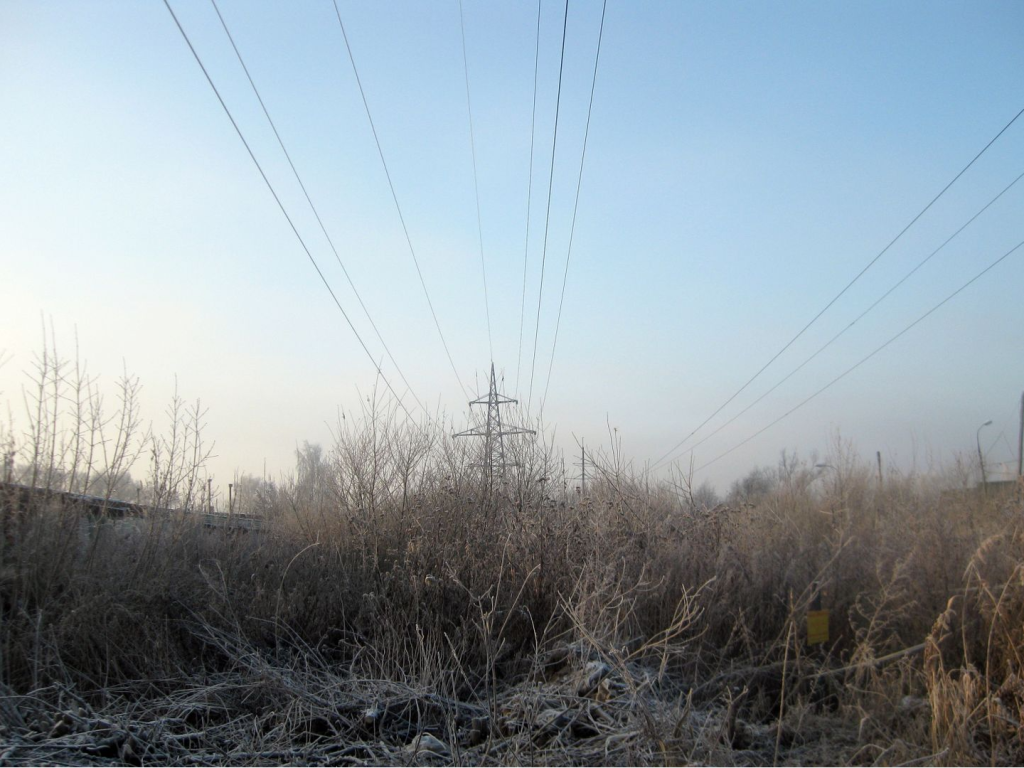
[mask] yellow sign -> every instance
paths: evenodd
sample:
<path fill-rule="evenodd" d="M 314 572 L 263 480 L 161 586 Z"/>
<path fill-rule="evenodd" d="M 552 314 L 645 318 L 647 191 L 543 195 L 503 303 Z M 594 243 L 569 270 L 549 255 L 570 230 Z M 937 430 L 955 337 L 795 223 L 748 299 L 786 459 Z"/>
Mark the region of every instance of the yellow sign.
<path fill-rule="evenodd" d="M 829 610 L 816 610 L 807 612 L 807 645 L 813 645 L 822 644 L 828 642 L 829 638 Z"/>

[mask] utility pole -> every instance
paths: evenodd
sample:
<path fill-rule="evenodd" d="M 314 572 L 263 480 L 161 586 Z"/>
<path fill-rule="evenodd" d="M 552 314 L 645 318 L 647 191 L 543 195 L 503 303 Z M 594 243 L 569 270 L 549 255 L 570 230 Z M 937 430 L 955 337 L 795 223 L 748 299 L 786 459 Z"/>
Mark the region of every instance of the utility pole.
<path fill-rule="evenodd" d="M 883 488 L 883 480 L 882 459 L 880 451 L 876 451 L 877 464 L 878 470 L 878 479 L 879 489 Z"/>
<path fill-rule="evenodd" d="M 993 424 L 992 420 L 988 420 L 979 427 L 976 433 L 976 439 L 981 475 L 983 490 L 983 494 L 986 498 L 988 496 L 987 487 L 987 480 L 984 462 L 984 456 L 980 442 L 980 433 L 982 429 Z"/>
<path fill-rule="evenodd" d="M 585 495 L 586 491 L 585 485 L 586 481 L 586 471 L 585 448 L 584 440 L 581 437 L 581 495 Z"/>
<path fill-rule="evenodd" d="M 229 515 L 233 514 L 233 483 L 229 483 Z"/>
<path fill-rule="evenodd" d="M 1019 435 L 1018 448 L 1018 481 L 1020 482 L 1022 477 L 1024 477 L 1024 392 L 1022 392 L 1021 402 Z"/>
<path fill-rule="evenodd" d="M 470 402 L 470 406 L 483 405 L 487 407 L 486 424 L 482 427 L 477 427 L 454 435 L 454 437 L 484 437 L 483 461 L 475 466 L 483 468 L 489 494 L 493 488 L 495 469 L 503 478 L 506 467 L 519 465 L 507 461 L 504 437 L 523 434 L 534 435 L 534 430 L 516 427 L 507 427 L 502 424 L 501 407 L 519 402 L 498 392 L 493 361 L 490 370 L 490 383 L 487 398 L 479 398 Z"/>
<path fill-rule="evenodd" d="M 213 511 L 212 502 L 212 478 L 208 478 L 208 486 L 207 509 L 207 513 L 211 515 Z"/>
<path fill-rule="evenodd" d="M 585 495 L 586 491 L 586 461 L 585 442 L 580 438 L 579 443 L 581 453 L 579 462 L 574 462 L 574 466 L 579 466 L 581 471 L 580 478 L 580 483 L 577 489 L 581 497 Z"/>

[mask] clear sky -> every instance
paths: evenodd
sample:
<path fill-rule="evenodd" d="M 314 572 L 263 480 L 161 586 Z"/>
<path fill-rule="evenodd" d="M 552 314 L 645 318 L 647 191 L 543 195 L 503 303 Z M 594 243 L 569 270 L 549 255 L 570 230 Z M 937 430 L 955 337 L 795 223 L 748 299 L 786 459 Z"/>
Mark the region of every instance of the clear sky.
<path fill-rule="evenodd" d="M 1024 2 L 710 3 L 609 1 L 564 308 L 544 419 L 561 445 L 606 443 L 610 424 L 636 463 L 657 459 L 708 417 L 808 322 L 1024 107 Z M 0 371 L 0 390 L 19 418 L 22 375 L 41 343 L 40 316 L 51 318 L 64 352 L 71 352 L 75 331 L 91 370 L 111 384 L 124 363 L 143 380 L 145 405 L 156 426 L 177 377 L 181 394 L 207 404 L 218 483 L 234 471 L 289 470 L 297 441 L 329 441 L 328 424 L 373 389 L 377 373 L 330 298 L 227 119 L 163 3 L 0 0 L 0 349 L 11 359 Z M 420 399 L 464 424 L 467 407 L 430 315 L 395 209 L 330 0 L 221 3 L 220 8 L 323 220 L 385 341 Z M 904 336 L 793 415 L 697 474 L 722 488 L 756 464 L 774 464 L 782 448 L 823 452 L 836 429 L 863 451 L 908 469 L 972 451 L 979 424 L 990 463 L 1013 459 L 1024 370 L 1024 247 Z M 459 374 L 471 390 L 484 385 L 489 359 L 458 2 L 340 2 L 339 6 L 417 258 Z M 507 391 L 526 397 L 540 277 L 564 3 L 543 0 L 529 246 L 526 242 L 536 4 L 465 0 L 464 15 L 494 359 Z M 709 462 L 804 400 L 1024 239 L 1023 180 L 838 341 L 748 412 L 696 449 L 695 465 Z M 1024 116 L 817 322 L 694 439 L 699 439 L 743 409 L 850 322 L 1024 171 Z M 173 7 L 319 265 L 388 378 L 401 384 L 361 311 L 279 150 L 209 1 L 175 0 Z M 533 406 L 544 389 L 566 254 L 602 4 L 573 0 L 568 19 Z M 524 252 L 528 254 L 524 351 L 519 361 Z"/>

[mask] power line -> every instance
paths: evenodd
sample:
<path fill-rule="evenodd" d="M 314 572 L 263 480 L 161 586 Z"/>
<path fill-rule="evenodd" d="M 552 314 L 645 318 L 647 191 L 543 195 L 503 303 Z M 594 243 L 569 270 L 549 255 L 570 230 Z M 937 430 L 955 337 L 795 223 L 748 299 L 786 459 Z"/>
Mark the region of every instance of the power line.
<path fill-rule="evenodd" d="M 412 415 L 408 410 L 372 355 L 341 304 L 302 237 L 248 143 L 192 43 L 173 10 L 168 0 L 164 0 L 165 5 L 222 107 L 281 211 L 317 273 L 350 328 L 379 375 L 407 415 L 412 419 Z"/>
<path fill-rule="evenodd" d="M 558 84 L 556 95 L 556 107 L 553 136 L 545 226 L 542 254 L 542 263 L 537 308 L 529 391 L 527 402 L 527 412 L 532 402 L 532 395 L 539 330 L 548 238 L 554 173 L 560 108 L 560 98 L 563 74 L 568 10 L 569 0 L 566 0 L 564 13 Z"/>
<path fill-rule="evenodd" d="M 576 222 L 581 185 L 586 153 L 593 102 L 596 85 L 607 2 L 604 0 L 599 31 L 588 111 L 580 164 L 568 245 L 566 262 L 563 277 L 551 354 L 544 392 L 540 408 L 543 413 L 543 406 L 546 401 L 550 383 L 561 318 Z"/>
<path fill-rule="evenodd" d="M 923 209 L 837 294 L 793 337 L 745 383 L 696 428 L 657 460 L 654 465 L 660 465 L 665 458 L 672 454 L 727 406 L 755 380 L 794 343 L 894 245 L 992 145 L 1024 112 L 1022 108 L 974 157 L 967 165 L 963 167 Z"/>
<path fill-rule="evenodd" d="M 386 162 L 379 137 L 376 130 L 363 86 L 358 71 L 336 0 L 333 1 L 338 21 L 365 110 L 393 199 L 416 271 L 433 319 L 452 370 L 465 396 L 469 398 L 470 396 L 459 374 L 442 331 L 422 273 L 400 205 L 388 166 Z"/>
<path fill-rule="evenodd" d="M 526 234 L 524 242 L 524 264 L 518 351 L 517 358 L 515 391 L 518 397 L 521 368 L 522 346 L 524 325 L 529 241 L 532 195 L 532 184 L 535 138 L 536 116 L 536 105 L 539 57 L 539 44 L 542 0 L 538 0 L 536 31 L 533 101 L 531 123 L 531 136 L 528 184 L 528 195 L 526 211 Z"/>
<path fill-rule="evenodd" d="M 342 260 L 296 167 L 238 48 L 227 24 L 215 0 L 210 0 L 213 6 L 232 47 L 269 124 L 317 222 L 373 330 L 406 387 L 421 409 L 429 414 L 428 410 L 416 395 L 382 336 Z"/>
<path fill-rule="evenodd" d="M 751 441 L 795 412 L 887 347 L 940 308 L 1007 258 L 1024 245 L 1022 241 L 991 263 L 984 269 L 883 344 L 801 402 L 785 413 L 741 442 L 699 467 L 696 471 L 702 470 Z"/>
<path fill-rule="evenodd" d="M 740 418 L 803 368 L 889 296 L 963 231 L 1024 177 L 1024 172 L 1018 176 L 941 244 L 915 266 L 894 285 L 866 309 L 788 374 L 746 407 L 693 445 L 682 454 L 690 453 L 702 444 Z M 656 469 L 666 461 L 662 460 L 651 466 L 652 470 Z"/>
<path fill-rule="evenodd" d="M 459 0 L 459 11 L 467 102 L 467 107 L 469 119 L 470 141 L 473 169 L 474 187 L 478 228 L 479 248 L 483 279 L 485 305 L 490 361 L 494 361 L 489 305 L 487 279 L 484 252 L 482 225 L 476 156 L 468 69 L 462 0 Z"/>

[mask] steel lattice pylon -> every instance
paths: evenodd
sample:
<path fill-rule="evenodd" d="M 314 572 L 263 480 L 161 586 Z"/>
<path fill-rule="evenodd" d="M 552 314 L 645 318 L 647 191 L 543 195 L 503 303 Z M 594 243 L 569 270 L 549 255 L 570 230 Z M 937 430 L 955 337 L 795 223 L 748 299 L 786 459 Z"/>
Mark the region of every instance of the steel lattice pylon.
<path fill-rule="evenodd" d="M 518 466 L 515 462 L 507 461 L 505 450 L 505 437 L 512 435 L 529 434 L 536 434 L 534 430 L 517 427 L 506 427 L 502 424 L 501 407 L 519 402 L 498 392 L 493 362 L 490 369 L 489 391 L 486 398 L 479 398 L 470 402 L 470 406 L 487 405 L 486 425 L 455 434 L 454 437 L 483 437 L 485 441 L 483 459 L 482 463 L 474 465 L 483 468 L 488 488 L 493 487 L 494 476 L 496 468 L 502 476 L 507 467 Z"/>

